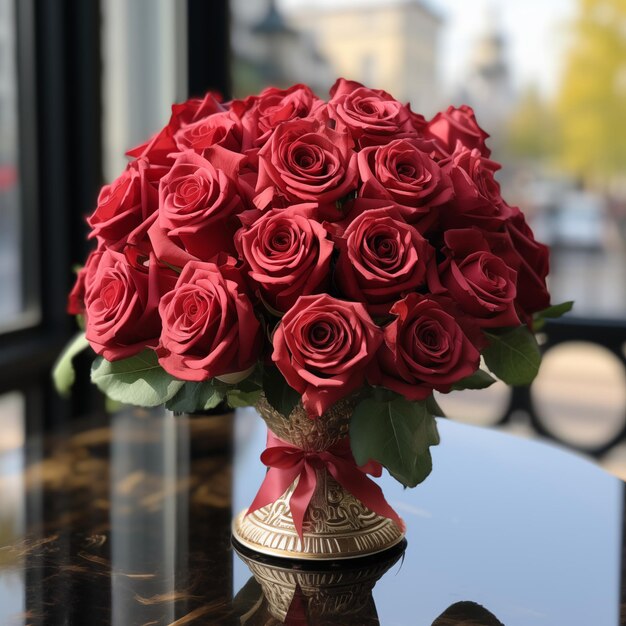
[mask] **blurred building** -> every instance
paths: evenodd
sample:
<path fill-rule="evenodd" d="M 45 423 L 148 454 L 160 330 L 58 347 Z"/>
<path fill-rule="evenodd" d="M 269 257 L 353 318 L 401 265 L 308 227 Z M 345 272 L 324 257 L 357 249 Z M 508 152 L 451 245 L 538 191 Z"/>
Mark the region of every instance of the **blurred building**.
<path fill-rule="evenodd" d="M 492 139 L 489 144 L 494 149 L 498 150 L 506 126 L 516 105 L 516 101 L 507 54 L 507 43 L 496 12 L 491 8 L 485 15 L 482 30 L 477 35 L 471 54 L 469 55 L 467 72 L 463 84 L 459 87 L 454 104 L 468 104 L 473 107 L 480 123 L 489 129 Z"/>
<path fill-rule="evenodd" d="M 385 89 L 401 101 L 411 101 L 414 110 L 430 115 L 435 112 L 439 103 L 439 83 L 437 79 L 437 40 L 443 20 L 420 0 L 354 0 L 346 3 L 313 2 L 292 4 L 288 14 L 289 23 L 302 32 L 312 36 L 320 52 L 328 61 L 336 77 L 341 76 L 362 82 L 368 86 Z M 305 75 L 300 80 L 308 80 Z"/>
<path fill-rule="evenodd" d="M 248 0 L 235 0 L 230 4 L 233 15 L 232 29 L 233 68 L 235 95 L 241 97 L 257 92 L 264 87 L 270 85 L 285 87 L 298 82 L 305 82 L 315 91 L 323 96 L 335 79 L 331 67 L 317 48 L 310 32 L 296 27 L 287 21 L 274 0 L 261 0 L 256 2 Z"/>

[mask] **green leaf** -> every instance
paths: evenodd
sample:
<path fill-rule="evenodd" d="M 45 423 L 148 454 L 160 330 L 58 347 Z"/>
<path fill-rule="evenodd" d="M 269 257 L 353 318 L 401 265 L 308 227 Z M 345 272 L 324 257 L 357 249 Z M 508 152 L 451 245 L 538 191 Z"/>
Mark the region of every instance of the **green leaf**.
<path fill-rule="evenodd" d="M 262 389 L 258 389 L 251 391 L 245 391 L 241 389 L 235 389 L 228 391 L 226 398 L 228 404 L 233 408 L 241 408 L 255 405 L 258 401 L 262 393 Z"/>
<path fill-rule="evenodd" d="M 138 355 L 118 361 L 110 362 L 101 357 L 96 358 L 92 367 L 91 376 L 92 382 L 111 399 L 128 404 L 147 407 L 160 405 L 173 398 L 185 383 L 174 378 L 159 366 L 156 353 L 151 350 L 146 350 Z"/>
<path fill-rule="evenodd" d="M 278 369 L 275 366 L 263 367 L 263 388 L 267 399 L 270 405 L 274 407 L 281 415 L 288 417 L 301 399 L 301 395 L 297 391 L 290 387 Z"/>
<path fill-rule="evenodd" d="M 479 369 L 471 375 L 463 379 L 452 385 L 452 390 L 477 389 L 482 389 L 487 388 L 497 381 L 489 373 L 483 370 Z"/>
<path fill-rule="evenodd" d="M 487 333 L 490 343 L 483 353 L 484 360 L 491 372 L 507 384 L 518 386 L 530 384 L 537 375 L 541 360 L 540 350 L 535 337 L 526 326 L 519 326 L 500 335 Z"/>
<path fill-rule="evenodd" d="M 445 417 L 445 414 L 443 410 L 438 404 L 433 394 L 429 395 L 424 401 L 426 407 L 429 413 L 434 416 L 438 416 Z"/>
<path fill-rule="evenodd" d="M 573 301 L 567 301 L 562 303 L 551 306 L 535 314 L 538 318 L 557 318 L 572 310 L 574 303 Z"/>
<path fill-rule="evenodd" d="M 198 411 L 205 411 L 216 407 L 223 401 L 225 393 L 222 385 L 211 381 L 205 381 L 201 382 L 185 382 L 181 389 L 170 399 L 166 403 L 166 407 L 174 412 L 183 413 L 192 413 Z"/>
<path fill-rule="evenodd" d="M 84 332 L 78 332 L 66 346 L 53 367 L 52 374 L 53 381 L 56 389 L 59 394 L 64 397 L 69 396 L 70 390 L 75 380 L 75 370 L 73 366 L 73 358 L 89 346 L 89 344 L 85 336 Z"/>
<path fill-rule="evenodd" d="M 573 307 L 574 301 L 567 301 L 562 303 L 554 305 L 534 314 L 533 319 L 532 328 L 533 332 L 538 332 L 545 326 L 545 322 L 548 318 L 552 319 L 560 317 L 571 310 Z"/>
<path fill-rule="evenodd" d="M 350 427 L 350 438 L 352 451 L 357 463 L 361 465 L 372 459 L 376 460 L 386 467 L 392 476 L 406 486 L 412 487 L 423 481 L 432 470 L 432 462 L 429 447 L 440 442 L 435 419 L 428 410 L 425 402 L 412 402 L 398 396 L 391 401 L 381 402 L 373 398 L 365 399 L 358 404 L 352 416 Z"/>

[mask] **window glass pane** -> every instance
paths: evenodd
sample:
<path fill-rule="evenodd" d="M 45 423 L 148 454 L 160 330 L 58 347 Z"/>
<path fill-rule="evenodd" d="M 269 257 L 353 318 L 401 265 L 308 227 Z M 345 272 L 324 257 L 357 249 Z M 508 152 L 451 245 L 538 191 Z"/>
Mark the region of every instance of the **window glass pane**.
<path fill-rule="evenodd" d="M 626 108 L 626 49 L 624 42 L 625 7 L 619 0 L 568 0 L 511 2 L 507 0 L 386 2 L 382 0 L 231 0 L 234 94 L 241 98 L 269 84 L 285 86 L 298 82 L 308 83 L 322 96 L 338 75 L 389 91 L 400 100 L 410 100 L 414 109 L 430 118 L 438 110 L 464 103 L 474 106 L 479 122 L 491 135 L 492 158 L 504 165 L 499 176 L 506 202 L 522 207 L 538 238 L 552 246 L 552 270 L 550 284 L 554 302 L 575 298 L 577 315 L 620 318 L 626 317 Z"/>
<path fill-rule="evenodd" d="M 103 92 L 103 126 L 104 174 L 108 183 L 120 175 L 128 160 L 124 153 L 129 149 L 143 143 L 169 120 L 172 103 L 185 99 L 186 93 L 186 3 L 175 0 L 102 0 Z"/>
<path fill-rule="evenodd" d="M 18 161 L 17 78 L 16 57 L 16 26 L 13 0 L 0 0 L 0 295 L 0 328 L 15 323 L 23 308 L 23 274 L 21 264 L 21 221 Z"/>
<path fill-rule="evenodd" d="M 24 465 L 24 399 L 21 393 L 11 392 L 0 396 L 0 421 L 2 432 L 0 439 L 0 623 L 5 624 L 19 623 L 18 616 L 23 618 L 25 601 L 24 592 L 24 558 L 16 550 L 8 548 L 18 542 L 23 537 L 25 520 L 23 475 Z"/>

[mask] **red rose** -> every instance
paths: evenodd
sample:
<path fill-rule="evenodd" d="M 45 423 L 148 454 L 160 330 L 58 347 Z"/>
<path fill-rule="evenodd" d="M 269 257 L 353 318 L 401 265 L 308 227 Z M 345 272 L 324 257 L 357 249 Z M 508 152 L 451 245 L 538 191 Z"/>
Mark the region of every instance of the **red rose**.
<path fill-rule="evenodd" d="M 200 154 L 212 146 L 218 145 L 235 152 L 240 152 L 242 143 L 242 129 L 241 122 L 233 112 L 227 110 L 218 112 L 183 126 L 174 133 L 174 140 L 179 150 L 191 149 Z"/>
<path fill-rule="evenodd" d="M 454 189 L 455 195 L 450 204 L 440 211 L 440 219 L 444 229 L 478 226 L 484 229 L 494 230 L 499 229 L 511 214 L 513 210 L 503 201 L 501 194 L 500 187 L 493 174 L 500 168 L 499 164 L 482 156 L 478 150 L 461 148 L 447 161 L 443 165 L 444 170 L 450 175 Z"/>
<path fill-rule="evenodd" d="M 335 272 L 335 280 L 342 293 L 351 299 L 364 303 L 371 315 L 378 316 L 387 314 L 393 303 L 407 293 L 426 285 L 427 268 L 433 257 L 433 250 L 430 245 L 416 229 L 403 220 L 396 206 L 368 209 L 369 201 L 357 199 L 354 203 L 354 213 L 366 209 L 351 222 L 338 240 L 340 253 Z"/>
<path fill-rule="evenodd" d="M 428 123 L 424 131 L 425 136 L 435 139 L 448 154 L 452 154 L 457 148 L 457 141 L 469 149 L 478 149 L 483 156 L 490 157 L 490 151 L 484 142 L 489 136 L 477 123 L 473 109 L 465 104 L 458 108 L 451 106 L 445 111 L 437 113 L 433 119 Z"/>
<path fill-rule="evenodd" d="M 99 245 L 121 248 L 127 240 L 129 233 L 156 211 L 158 207 L 158 194 L 157 189 L 160 177 L 168 171 L 161 167 L 151 167 L 145 159 L 141 159 L 129 163 L 123 173 L 111 184 L 103 186 L 98 197 L 97 207 L 92 215 L 87 220 L 91 230 L 89 237 L 98 239 Z"/>
<path fill-rule="evenodd" d="M 183 126 L 196 122 L 215 113 L 225 111 L 226 107 L 221 102 L 221 95 L 209 91 L 203 98 L 193 98 L 182 103 L 173 105 L 170 119 L 167 125 L 147 142 L 128 151 L 127 156 L 138 158 L 144 157 L 154 164 L 170 166 L 174 162 L 173 154 L 180 151 L 174 139 L 175 133 Z"/>
<path fill-rule="evenodd" d="M 180 268 L 189 260 L 211 260 L 217 253 L 233 251 L 232 239 L 238 225 L 235 215 L 243 206 L 234 180 L 239 163 L 244 157 L 217 146 L 208 149 L 208 160 L 190 150 L 180 154 L 169 172 L 161 181 L 159 189 L 159 216 L 149 229 L 150 240 L 159 259 Z"/>
<path fill-rule="evenodd" d="M 550 295 L 547 289 L 546 278 L 549 272 L 549 248 L 536 240 L 521 211 L 517 210 L 506 223 L 506 229 L 510 236 L 516 251 L 520 257 L 520 265 L 518 271 L 518 304 L 527 315 L 543 310 L 550 305 Z"/>
<path fill-rule="evenodd" d="M 373 322 L 362 304 L 335 299 L 326 294 L 300 297 L 293 307 L 285 314 L 277 328 L 273 338 L 274 348 L 272 358 L 290 386 L 302 394 L 302 403 L 311 417 L 320 416 L 333 404 L 357 390 L 364 384 L 366 374 L 382 340 L 382 331 Z"/>
<path fill-rule="evenodd" d="M 402 206 L 402 215 L 409 223 L 418 224 L 418 228 L 424 232 L 433 225 L 437 217 L 436 207 L 448 202 L 454 194 L 449 176 L 441 168 L 422 148 L 426 147 L 419 140 L 400 139 L 394 140 L 383 146 L 374 146 L 365 148 L 358 153 L 359 172 L 362 183 L 359 193 L 360 197 L 392 200 Z"/>
<path fill-rule="evenodd" d="M 237 234 L 237 242 L 240 254 L 249 267 L 248 276 L 258 287 L 264 300 L 271 306 L 281 311 L 287 311 L 300 296 L 323 291 L 329 282 L 330 262 L 333 249 L 333 244 L 323 226 L 315 220 L 315 204 L 303 204 L 284 209 L 272 210 L 265 214 L 248 229 L 241 229 Z"/>
<path fill-rule="evenodd" d="M 233 102 L 233 110 L 239 114 L 242 120 L 244 132 L 244 150 L 251 148 L 259 148 L 263 146 L 275 128 L 281 123 L 291 120 L 308 117 L 320 111 L 325 105 L 324 101 L 317 97 L 307 85 L 297 84 L 287 89 L 283 90 L 273 87 L 268 87 L 257 96 L 252 96 L 243 101 Z"/>
<path fill-rule="evenodd" d="M 313 201 L 322 204 L 333 204 L 356 188 L 358 181 L 356 158 L 350 134 L 334 131 L 316 120 L 294 120 L 279 125 L 259 153 L 259 174 L 256 190 L 258 194 L 255 202 L 259 208 L 264 208 L 271 202 L 276 190 L 290 202 Z"/>
<path fill-rule="evenodd" d="M 254 314 L 252 304 L 238 284 L 224 277 L 217 266 L 211 263 L 192 261 L 187 264 L 180 275 L 174 289 L 164 296 L 159 305 L 163 327 L 157 352 L 161 366 L 173 376 L 185 381 L 203 381 L 219 376 L 238 373 L 244 375 L 255 363 L 260 353 L 262 337 L 260 325 Z"/>
<path fill-rule="evenodd" d="M 126 358 L 138 353 L 151 344 L 156 344 L 161 328 L 158 312 L 159 299 L 175 284 L 175 273 L 158 265 L 154 257 L 148 260 L 147 265 L 135 265 L 122 253 L 108 249 L 91 257 L 86 277 L 85 309 L 86 315 L 86 337 L 94 351 L 110 361 Z"/>
<path fill-rule="evenodd" d="M 517 273 L 501 258 L 493 254 L 485 237 L 477 228 L 448 230 L 444 236 L 446 258 L 437 269 L 431 268 L 428 275 L 429 287 L 433 293 L 446 293 L 453 298 L 462 310 L 474 318 L 480 327 L 505 327 L 518 325 L 520 321 L 515 310 Z"/>
<path fill-rule="evenodd" d="M 411 123 L 414 129 L 417 133 L 419 137 L 423 137 L 426 127 L 428 122 L 427 121 L 422 114 L 415 112 L 411 109 L 410 103 L 407 103 L 406 107 L 410 117 Z"/>
<path fill-rule="evenodd" d="M 102 255 L 102 251 L 95 250 L 90 252 L 84 266 L 78 271 L 74 285 L 68 297 L 67 308 L 67 312 L 72 315 L 83 315 L 85 312 L 85 294 L 87 289 L 87 285 L 91 283 L 100 259 Z"/>
<path fill-rule="evenodd" d="M 404 396 L 409 400 L 421 400 L 429 396 L 433 389 L 447 393 L 454 383 L 470 375 L 478 369 L 481 355 L 458 323 L 458 315 L 450 311 L 449 305 L 444 301 L 440 302 L 435 298 L 414 293 L 393 305 L 391 312 L 398 317 L 384 329 L 384 342 L 379 352 L 379 371 L 377 383 Z"/>
<path fill-rule="evenodd" d="M 396 100 L 385 91 L 369 89 L 357 83 L 340 78 L 333 86 L 330 91 L 331 98 L 328 103 L 328 114 L 330 118 L 336 121 L 338 128 L 344 127 L 348 129 L 358 146 L 377 145 L 388 142 L 391 138 L 406 137 L 417 137 L 418 133 L 414 127 L 415 116 L 407 107 Z"/>

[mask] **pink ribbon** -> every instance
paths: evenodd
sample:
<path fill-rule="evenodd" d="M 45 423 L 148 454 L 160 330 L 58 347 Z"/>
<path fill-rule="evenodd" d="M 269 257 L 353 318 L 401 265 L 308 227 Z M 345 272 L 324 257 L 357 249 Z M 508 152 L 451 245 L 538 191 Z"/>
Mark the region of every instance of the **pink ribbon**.
<path fill-rule="evenodd" d="M 349 441 L 344 439 L 325 451 L 306 451 L 278 438 L 270 430 L 267 440 L 267 447 L 261 455 L 261 460 L 269 469 L 263 482 L 254 500 L 247 511 L 247 515 L 277 500 L 298 477 L 298 483 L 290 498 L 289 504 L 295 528 L 302 541 L 304 518 L 317 484 L 317 475 L 316 470 L 325 468 L 339 484 L 372 511 L 392 520 L 403 530 L 404 525 L 401 519 L 385 500 L 381 488 L 367 476 L 366 472 L 379 477 L 383 468 L 377 463 L 371 462 L 361 468 L 357 466 L 350 449 Z"/>

